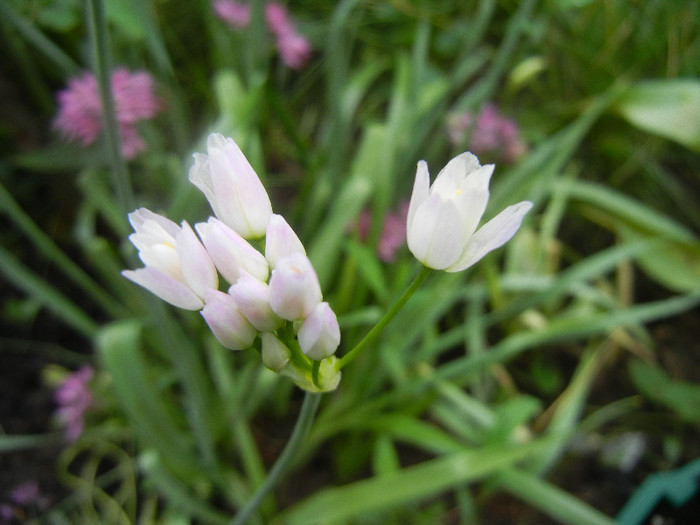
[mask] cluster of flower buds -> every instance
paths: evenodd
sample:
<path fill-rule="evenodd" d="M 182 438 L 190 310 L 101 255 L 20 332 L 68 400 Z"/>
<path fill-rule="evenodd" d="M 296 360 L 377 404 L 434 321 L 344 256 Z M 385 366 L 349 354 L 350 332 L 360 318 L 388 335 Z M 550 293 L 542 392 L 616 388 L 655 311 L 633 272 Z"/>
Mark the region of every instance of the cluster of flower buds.
<path fill-rule="evenodd" d="M 194 153 L 195 162 L 189 173 L 189 180 L 205 194 L 216 216 L 192 227 L 184 220 L 180 226 L 166 218 L 144 208 L 132 212 L 128 218 L 136 232 L 129 237 L 145 266 L 139 269 L 122 271 L 123 275 L 173 305 L 184 309 L 198 310 L 220 343 L 233 350 L 259 347 L 265 367 L 292 378 L 297 385 L 309 391 L 328 391 L 336 388 L 340 380 L 334 355 L 340 341 L 340 332 L 336 316 L 327 302 L 323 302 L 319 280 L 299 238 L 283 217 L 273 213 L 269 197 L 256 173 L 234 141 L 219 134 L 213 134 L 208 137 L 207 154 Z M 219 290 L 219 273 L 229 285 L 227 292 Z"/>

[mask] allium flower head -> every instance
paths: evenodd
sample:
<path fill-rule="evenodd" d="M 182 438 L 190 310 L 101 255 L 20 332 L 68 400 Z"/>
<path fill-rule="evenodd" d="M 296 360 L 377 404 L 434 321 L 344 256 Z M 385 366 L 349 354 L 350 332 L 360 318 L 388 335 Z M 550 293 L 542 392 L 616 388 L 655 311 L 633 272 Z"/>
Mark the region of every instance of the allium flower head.
<path fill-rule="evenodd" d="M 488 185 L 494 169 L 493 165 L 481 166 L 476 156 L 467 152 L 452 159 L 439 174 L 431 186 L 427 163 L 419 161 L 407 219 L 407 237 L 409 249 L 420 262 L 431 268 L 453 272 L 461 271 L 469 267 L 493 250 L 503 245 L 516 233 L 525 215 L 532 208 L 532 203 L 525 201 L 508 207 L 490 221 L 477 230 L 478 225 L 485 210 L 489 196 Z"/>
<path fill-rule="evenodd" d="M 130 159 L 140 152 L 146 150 L 146 145 L 138 132 L 137 123 L 154 117 L 161 110 L 161 103 L 155 94 L 154 82 L 150 74 L 143 71 L 131 72 L 122 67 L 113 71 L 111 80 L 117 120 L 120 127 L 122 143 L 122 152 L 125 158 Z M 92 73 L 87 72 L 69 80 L 67 88 L 57 94 L 59 110 L 53 124 L 67 139 L 77 141 L 86 146 L 95 142 L 100 134 L 103 126 L 102 111 L 97 81 Z"/>

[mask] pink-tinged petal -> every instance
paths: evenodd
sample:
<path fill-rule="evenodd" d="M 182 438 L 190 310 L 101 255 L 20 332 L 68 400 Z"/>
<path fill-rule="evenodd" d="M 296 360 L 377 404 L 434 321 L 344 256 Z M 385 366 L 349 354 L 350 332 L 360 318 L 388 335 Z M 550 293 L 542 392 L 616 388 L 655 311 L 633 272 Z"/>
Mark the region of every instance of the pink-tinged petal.
<path fill-rule="evenodd" d="M 233 297 L 242 313 L 255 328 L 263 332 L 270 332 L 276 329 L 281 325 L 282 321 L 272 310 L 270 304 L 270 289 L 268 284 L 254 277 L 245 271 L 241 271 L 238 281 L 229 288 L 229 294 Z"/>
<path fill-rule="evenodd" d="M 417 210 L 407 233 L 408 248 L 420 262 L 431 268 L 441 270 L 447 268 L 456 262 L 466 242 L 460 215 L 453 201 L 445 201 L 438 195 L 431 195 Z"/>
<path fill-rule="evenodd" d="M 177 307 L 189 310 L 198 310 L 202 308 L 203 302 L 193 291 L 176 279 L 154 268 L 147 267 L 134 270 L 125 270 L 121 272 L 122 275 L 133 282 L 143 287 L 167 302 Z"/>
<path fill-rule="evenodd" d="M 267 227 L 265 241 L 265 257 L 272 268 L 274 268 L 277 262 L 281 259 L 294 253 L 306 254 L 304 247 L 296 234 L 283 217 L 274 213 L 271 217 Z"/>
<path fill-rule="evenodd" d="M 144 228 L 148 228 L 148 223 L 153 222 L 161 228 L 157 228 L 153 231 L 166 232 L 173 240 L 180 230 L 180 229 L 176 223 L 146 208 L 142 207 L 128 214 L 128 219 L 136 233 L 141 233 Z"/>
<path fill-rule="evenodd" d="M 182 229 L 176 238 L 176 248 L 179 255 L 183 276 L 186 283 L 198 296 L 203 297 L 208 289 L 218 289 L 218 275 L 215 267 L 208 253 L 197 237 L 189 224 L 185 220 L 182 223 Z"/>
<path fill-rule="evenodd" d="M 251 346 L 257 334 L 256 330 L 245 318 L 238 308 L 234 299 L 229 295 L 218 290 L 209 290 L 205 297 L 205 304 L 201 313 L 215 337 L 224 346 L 232 350 L 242 350 Z"/>
<path fill-rule="evenodd" d="M 430 180 L 427 163 L 422 160 L 418 162 L 414 184 L 408 210 L 407 221 L 407 229 L 410 230 L 417 208 L 428 198 L 430 187 Z"/>
<path fill-rule="evenodd" d="M 208 140 L 209 162 L 213 189 L 218 205 L 221 220 L 245 238 L 256 238 L 264 236 L 272 211 L 270 200 L 265 188 L 250 164 L 236 143 L 231 139 L 224 139 L 221 135 L 215 134 Z"/>
<path fill-rule="evenodd" d="M 234 284 L 238 280 L 241 268 L 261 281 L 266 281 L 269 275 L 269 268 L 266 260 L 263 255 L 254 248 L 240 235 L 221 221 L 212 217 L 205 223 L 197 223 L 195 227 L 211 258 L 219 271 L 230 284 Z"/>
<path fill-rule="evenodd" d="M 272 272 L 269 283 L 270 289 L 270 304 L 273 311 L 284 320 L 294 321 L 302 319 L 309 315 L 316 306 L 323 299 L 318 278 L 308 258 L 301 254 L 295 253 L 279 261 L 276 267 Z"/>
<path fill-rule="evenodd" d="M 300 326 L 297 334 L 300 347 L 303 353 L 312 359 L 319 361 L 329 357 L 334 354 L 340 343 L 340 332 L 338 322 L 335 314 L 327 302 L 323 302 L 318 304 Z"/>
<path fill-rule="evenodd" d="M 480 228 L 470 239 L 460 259 L 445 271 L 452 272 L 461 271 L 469 267 L 481 259 L 491 251 L 500 247 L 512 238 L 519 228 L 525 216 L 532 207 L 532 202 L 524 201 L 508 207 L 495 217 Z"/>

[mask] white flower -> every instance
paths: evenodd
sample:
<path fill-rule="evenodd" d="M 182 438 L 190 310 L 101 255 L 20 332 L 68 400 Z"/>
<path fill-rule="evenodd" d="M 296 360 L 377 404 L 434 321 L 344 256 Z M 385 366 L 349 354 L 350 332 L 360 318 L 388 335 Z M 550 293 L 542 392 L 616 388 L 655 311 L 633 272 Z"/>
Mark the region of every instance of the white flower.
<path fill-rule="evenodd" d="M 479 222 L 485 210 L 489 197 L 488 184 L 494 169 L 493 165 L 481 166 L 476 156 L 467 152 L 452 159 L 438 175 L 431 187 L 427 163 L 419 161 L 407 219 L 407 240 L 409 249 L 419 261 L 430 268 L 452 272 L 461 271 L 471 266 L 491 251 L 503 245 L 516 233 L 525 215 L 532 208 L 532 202 L 524 201 L 508 207 L 490 221 L 477 230 Z"/>
<path fill-rule="evenodd" d="M 189 180 L 204 193 L 216 216 L 223 222 L 245 238 L 263 238 L 272 213 L 270 199 L 258 176 L 234 140 L 215 133 L 208 136 L 207 147 L 208 154 L 194 153 L 195 162 L 189 173 Z"/>
<path fill-rule="evenodd" d="M 322 295 L 318 278 L 309 259 L 303 254 L 295 253 L 280 260 L 271 274 L 269 283 L 270 289 L 270 305 L 273 311 L 284 320 L 295 321 L 307 317 L 311 312 L 322 300 Z"/>
<path fill-rule="evenodd" d="M 224 346 L 233 350 L 242 350 L 251 346 L 258 332 L 247 320 L 239 309 L 233 297 L 218 290 L 209 290 L 205 297 L 205 305 L 200 313 L 217 339 Z"/>
<path fill-rule="evenodd" d="M 294 253 L 299 253 L 306 256 L 305 248 L 296 234 L 283 217 L 277 214 L 273 214 L 267 226 L 265 241 L 265 256 L 272 269 L 276 266 L 277 262 L 283 258 Z"/>
<path fill-rule="evenodd" d="M 235 300 L 240 310 L 254 327 L 262 332 L 266 332 L 273 331 L 281 325 L 283 321 L 272 310 L 270 304 L 270 288 L 268 284 L 256 278 L 245 271 L 241 271 L 240 276 L 237 282 L 229 288 L 229 293 Z"/>
<path fill-rule="evenodd" d="M 312 359 L 319 361 L 329 357 L 334 354 L 340 343 L 340 332 L 338 322 L 335 314 L 326 301 L 318 304 L 300 326 L 297 334 L 300 347 L 303 353 Z"/>
<path fill-rule="evenodd" d="M 269 275 L 269 267 L 263 255 L 235 231 L 214 217 L 210 217 L 206 223 L 197 223 L 195 227 L 201 238 L 211 258 L 219 271 L 230 284 L 234 284 L 238 279 L 241 271 L 245 271 L 262 281 L 266 281 Z"/>
<path fill-rule="evenodd" d="M 139 257 L 146 267 L 135 270 L 123 270 L 122 275 L 173 305 L 184 309 L 195 310 L 202 308 L 207 290 L 218 288 L 218 277 L 214 266 L 207 252 L 197 238 L 191 227 L 184 220 L 181 228 L 175 223 L 145 208 L 140 208 L 129 214 L 129 219 L 136 232 L 128 237 L 139 251 Z"/>

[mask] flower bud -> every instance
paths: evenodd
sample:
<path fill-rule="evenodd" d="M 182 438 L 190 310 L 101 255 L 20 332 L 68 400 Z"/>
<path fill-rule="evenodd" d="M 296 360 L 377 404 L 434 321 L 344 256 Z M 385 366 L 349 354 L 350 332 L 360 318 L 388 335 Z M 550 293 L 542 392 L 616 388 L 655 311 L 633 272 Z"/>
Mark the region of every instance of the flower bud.
<path fill-rule="evenodd" d="M 264 256 L 236 232 L 214 217 L 210 217 L 207 223 L 199 223 L 195 226 L 206 248 L 219 271 L 230 284 L 234 284 L 238 279 L 242 269 L 262 281 L 266 281 L 269 275 L 269 268 Z"/>
<path fill-rule="evenodd" d="M 238 308 L 234 299 L 229 295 L 218 290 L 209 290 L 205 296 L 205 304 L 202 310 L 201 314 L 217 339 L 224 346 L 233 350 L 242 350 L 251 346 L 257 334 L 256 329 L 251 325 Z"/>
<path fill-rule="evenodd" d="M 207 154 L 194 153 L 195 162 L 189 173 L 189 180 L 203 192 L 217 217 L 244 238 L 259 238 L 264 236 L 272 211 L 269 197 L 257 174 L 233 139 L 224 137 L 220 134 L 211 134 L 207 141 Z"/>
<path fill-rule="evenodd" d="M 299 320 L 307 317 L 321 300 L 322 296 L 318 278 L 308 258 L 304 255 L 296 253 L 280 259 L 272 272 L 269 283 L 270 289 L 270 304 L 273 311 L 283 319 L 291 321 Z"/>
<path fill-rule="evenodd" d="M 303 353 L 312 359 L 319 361 L 333 355 L 338 347 L 340 340 L 340 332 L 338 322 L 335 314 L 326 301 L 318 304 L 306 319 L 302 323 L 297 332 L 298 342 Z"/>
<path fill-rule="evenodd" d="M 274 330 L 279 327 L 282 321 L 272 310 L 270 304 L 270 289 L 268 284 L 254 277 L 245 271 L 241 271 L 238 281 L 229 288 L 229 294 L 233 297 L 241 311 L 251 324 L 258 330 L 262 332 L 269 332 Z"/>
<path fill-rule="evenodd" d="M 288 347 L 282 343 L 274 334 L 267 332 L 261 333 L 262 345 L 262 356 L 263 364 L 269 369 L 275 372 L 279 372 L 288 364 L 291 353 Z"/>
<path fill-rule="evenodd" d="M 283 217 L 277 214 L 273 214 L 267 227 L 265 242 L 265 257 L 269 263 L 270 267 L 274 268 L 279 260 L 294 253 L 306 254 L 304 247 L 296 234 Z"/>

